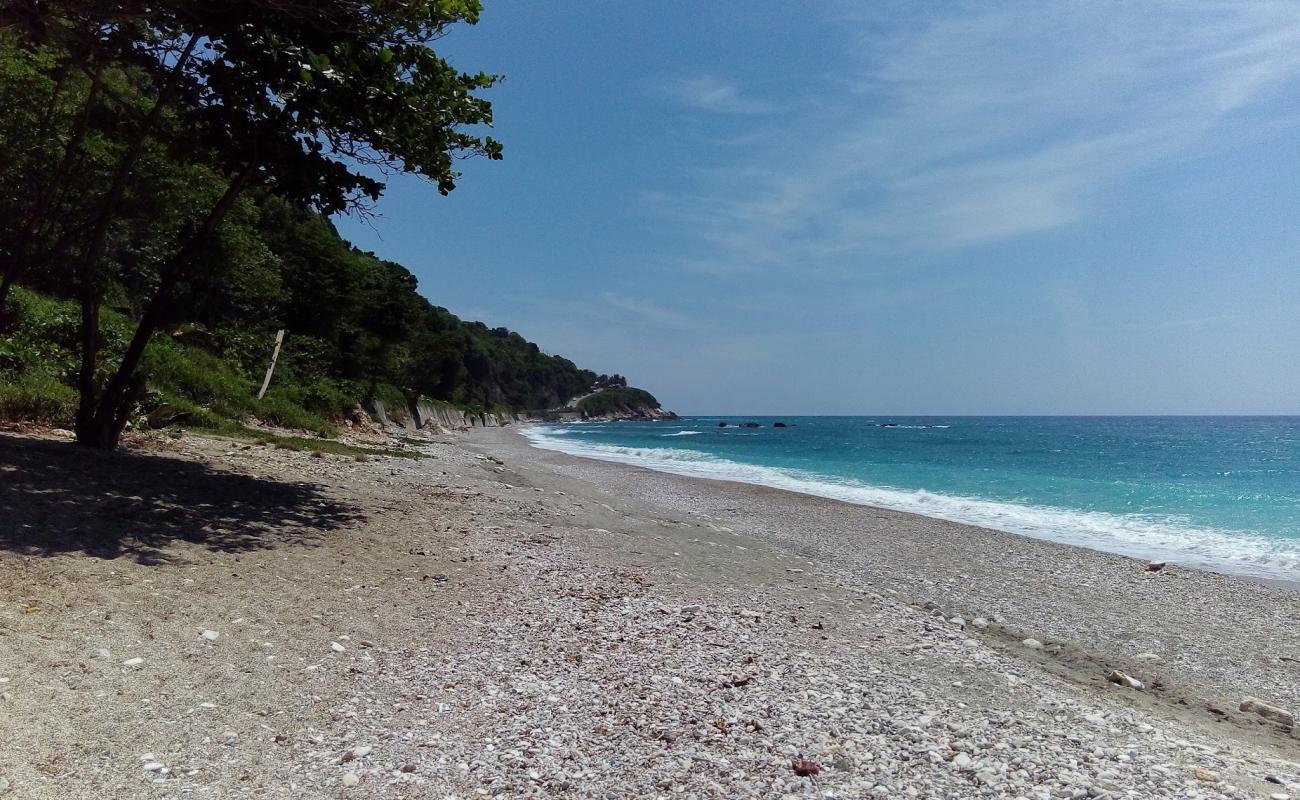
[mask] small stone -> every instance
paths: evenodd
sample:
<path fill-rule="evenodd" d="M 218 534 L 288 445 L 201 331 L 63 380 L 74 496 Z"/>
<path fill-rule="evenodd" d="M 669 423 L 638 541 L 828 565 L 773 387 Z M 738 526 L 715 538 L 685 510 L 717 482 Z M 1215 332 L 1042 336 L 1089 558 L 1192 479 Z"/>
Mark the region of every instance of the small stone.
<path fill-rule="evenodd" d="M 360 782 L 360 776 L 355 772 L 348 771 L 342 776 L 342 782 L 344 786 L 351 787 L 357 786 Z"/>
<path fill-rule="evenodd" d="M 1041 650 L 1043 646 L 1039 640 L 1031 638 L 1027 638 L 1022 641 L 1023 646 L 1032 650 Z"/>
<path fill-rule="evenodd" d="M 679 611 L 681 615 L 688 617 L 692 617 L 698 614 L 702 611 L 702 607 L 698 605 L 684 605 Z"/>
<path fill-rule="evenodd" d="M 144 659 L 140 657 L 136 657 L 125 660 L 122 663 L 123 666 L 132 667 L 141 665 L 144 663 Z"/>
<path fill-rule="evenodd" d="M 959 769 L 967 769 L 971 768 L 974 762 L 972 758 L 967 754 L 963 752 L 960 752 L 955 755 L 951 761 L 952 764 Z"/>
<path fill-rule="evenodd" d="M 335 652 L 345 652 L 346 649 L 345 646 L 333 640 L 330 644 L 331 649 Z"/>
<path fill-rule="evenodd" d="M 987 619 L 982 617 L 976 617 L 971 622 L 972 626 L 978 629 L 986 629 L 989 623 Z"/>
<path fill-rule="evenodd" d="M 1146 570 L 1149 572 L 1158 572 L 1165 568 L 1166 562 L 1154 561 L 1146 564 Z"/>
<path fill-rule="evenodd" d="M 200 635 L 201 638 L 208 641 L 215 641 L 222 635 L 217 631 L 208 629 L 203 631 Z"/>
<path fill-rule="evenodd" d="M 1135 656 L 1135 659 L 1141 661 L 1160 661 L 1161 657 L 1157 654 L 1152 652 L 1145 652 Z"/>
<path fill-rule="evenodd" d="M 112 654 L 111 655 L 111 651 L 106 648 L 100 648 L 96 650 L 95 657 L 100 658 L 110 658 Z"/>
<path fill-rule="evenodd" d="M 1273 793 L 1269 795 L 1270 800 L 1291 800 L 1290 794 L 1280 793 Z"/>
<path fill-rule="evenodd" d="M 165 766 L 163 763 L 155 761 L 150 761 L 143 764 L 143 769 L 148 772 L 154 772 L 161 771 Z"/>
<path fill-rule="evenodd" d="M 362 758 L 370 754 L 373 750 L 373 746 L 359 746 L 352 748 L 350 752 L 353 758 Z"/>
<path fill-rule="evenodd" d="M 222 740 L 227 743 L 235 743 L 238 739 L 238 733 L 232 730 L 227 730 L 221 734 Z"/>
<path fill-rule="evenodd" d="M 959 616 L 954 616 L 948 620 L 950 624 L 952 624 L 963 629 L 966 625 L 966 620 Z"/>
<path fill-rule="evenodd" d="M 1219 781 L 1219 776 L 1213 771 L 1198 766 L 1193 768 L 1193 773 L 1196 779 L 1201 781 L 1213 783 Z"/>

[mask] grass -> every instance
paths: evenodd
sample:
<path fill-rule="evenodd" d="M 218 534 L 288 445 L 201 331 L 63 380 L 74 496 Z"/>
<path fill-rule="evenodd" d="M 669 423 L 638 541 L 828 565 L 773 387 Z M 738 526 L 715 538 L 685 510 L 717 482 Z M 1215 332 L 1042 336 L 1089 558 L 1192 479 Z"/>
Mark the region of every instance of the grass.
<path fill-rule="evenodd" d="M 74 416 L 77 403 L 77 392 L 50 376 L 37 374 L 22 376 L 12 384 L 0 384 L 0 419 L 15 419 L 48 424 L 65 424 Z"/>
<path fill-rule="evenodd" d="M 356 406 L 365 388 L 355 382 L 323 380 L 295 382 L 292 370 L 279 370 L 266 398 L 255 397 L 262 374 L 253 375 L 209 337 L 158 332 L 148 346 L 141 367 L 149 391 L 136 427 L 185 429 L 228 438 L 256 441 L 283 449 L 353 457 L 359 461 L 382 456 L 421 458 L 415 451 L 349 445 L 336 441 L 337 428 L 330 422 Z M 15 286 L 10 298 L 10 324 L 0 334 L 0 419 L 70 427 L 75 414 L 80 314 L 76 304 Z M 134 328 L 134 321 L 105 307 L 101 315 L 102 371 L 118 363 Z M 406 402 L 398 388 L 382 384 L 376 387 L 376 395 L 395 415 L 405 414 Z M 247 427 L 247 420 L 258 420 L 304 434 L 279 436 Z"/>
<path fill-rule="evenodd" d="M 235 434 L 223 434 L 232 438 L 250 440 L 279 449 L 292 451 L 309 452 L 313 454 L 349 456 L 358 461 L 365 461 L 371 458 L 385 456 L 406 458 L 416 460 L 426 457 L 423 453 L 412 451 L 358 446 L 344 443 L 336 440 L 294 436 L 283 436 L 246 428 L 242 428 Z"/>

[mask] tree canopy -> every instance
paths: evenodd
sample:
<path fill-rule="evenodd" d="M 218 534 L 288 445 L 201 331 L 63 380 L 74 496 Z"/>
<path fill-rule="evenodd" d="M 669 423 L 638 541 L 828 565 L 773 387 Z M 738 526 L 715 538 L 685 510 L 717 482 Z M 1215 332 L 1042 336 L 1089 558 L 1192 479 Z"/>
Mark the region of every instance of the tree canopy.
<path fill-rule="evenodd" d="M 0 7 L 0 97 L 13 112 L 0 125 L 4 158 L 0 165 L 0 314 L 12 284 L 20 281 L 75 296 L 80 307 L 77 434 L 82 444 L 112 448 L 146 387 L 138 371 L 155 330 L 181 321 L 229 322 L 242 314 L 297 315 L 296 322 L 331 342 L 350 372 L 373 386 L 391 373 L 447 390 L 446 377 L 430 384 L 434 366 L 401 354 L 418 318 L 433 322 L 436 312 L 421 308 L 413 279 L 403 268 L 341 250 L 319 215 L 364 208 L 384 191 L 383 176 L 399 171 L 424 176 L 444 195 L 456 188 L 458 160 L 469 156 L 502 157 L 502 145 L 482 132 L 491 122 L 491 104 L 479 94 L 499 79 L 483 72 L 459 72 L 430 47 L 453 25 L 476 23 L 481 7 L 471 0 L 406 0 L 402 2 L 169 0 L 147 4 L 126 0 L 10 0 Z M 126 312 L 137 325 L 112 365 L 103 360 L 100 309 L 106 304 Z M 348 306 L 326 323 L 294 306 L 313 295 L 325 300 Z M 473 373 L 475 338 L 437 342 L 448 355 L 463 349 L 465 368 Z M 304 235 L 292 241 L 266 222 L 277 217 Z M 295 248 L 318 248 L 323 262 Z"/>

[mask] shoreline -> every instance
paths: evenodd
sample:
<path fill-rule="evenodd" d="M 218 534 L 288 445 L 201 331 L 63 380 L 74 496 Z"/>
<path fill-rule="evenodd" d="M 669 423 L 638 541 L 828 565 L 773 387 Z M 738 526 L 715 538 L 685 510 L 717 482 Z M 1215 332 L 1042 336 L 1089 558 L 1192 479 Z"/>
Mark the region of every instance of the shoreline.
<path fill-rule="evenodd" d="M 736 462 L 737 466 L 778 474 L 781 481 L 748 480 L 673 469 L 669 466 L 636 462 L 584 452 L 571 452 L 552 439 L 549 444 L 540 444 L 521 430 L 521 434 L 533 448 L 565 454 L 571 457 L 620 465 L 683 478 L 743 486 L 754 486 L 856 506 L 910 515 L 967 527 L 1123 557 L 1144 562 L 1162 562 L 1188 569 L 1233 577 L 1293 591 L 1300 591 L 1300 577 L 1280 577 L 1244 568 L 1233 568 L 1232 564 L 1195 557 L 1188 552 L 1156 547 L 1143 552 L 1136 543 L 1120 543 L 1112 547 L 1015 529 L 909 508 L 893 507 L 866 499 L 854 499 L 846 495 L 859 488 L 848 484 L 827 483 L 787 476 L 780 469 Z M 984 498 L 937 494 L 945 499 L 995 505 L 1005 503 Z M 1059 514 L 1087 513 L 1059 507 L 1027 506 L 1031 510 Z M 905 494 L 916 490 L 863 486 L 867 490 Z M 530 421 L 522 423 L 521 427 L 547 424 Z"/>
<path fill-rule="evenodd" d="M 1296 710 L 1298 657 L 1295 594 L 1186 570 L 1149 574 L 1120 557 L 742 484 L 724 485 L 537 450 L 510 429 L 481 428 L 462 434 L 407 438 L 420 459 L 320 454 L 195 435 L 133 437 L 126 451 L 95 457 L 53 438 L 0 434 L 0 583 L 0 735 L 0 795 L 47 800 L 205 796 L 240 798 L 576 797 L 845 798 L 1247 798 L 1300 797 L 1300 739 L 1287 727 L 1236 709 L 1244 692 Z M 1144 681 L 1142 692 L 1105 680 L 1112 668 Z"/>
<path fill-rule="evenodd" d="M 1193 708 L 1214 719 L 1230 718 L 1244 695 L 1270 695 L 1286 708 L 1300 708 L 1300 593 L 1291 585 L 1172 564 L 1159 572 L 1148 572 L 1144 560 L 1070 544 L 754 484 L 677 475 L 648 468 L 573 455 L 533 445 L 519 430 L 479 430 L 466 442 L 588 482 L 616 496 L 701 517 L 709 526 L 743 533 L 833 576 L 840 585 L 886 587 L 913 604 L 939 603 L 947 614 L 1005 619 L 1008 645 L 1030 637 L 1061 646 L 1046 665 L 1067 678 L 1096 685 L 1112 667 L 1160 683 L 1173 704 Z"/>

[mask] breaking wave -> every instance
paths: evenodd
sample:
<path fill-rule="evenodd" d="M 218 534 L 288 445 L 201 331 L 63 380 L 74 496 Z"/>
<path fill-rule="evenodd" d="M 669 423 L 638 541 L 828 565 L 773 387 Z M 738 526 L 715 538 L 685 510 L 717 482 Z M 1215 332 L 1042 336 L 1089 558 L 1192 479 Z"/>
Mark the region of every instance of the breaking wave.
<path fill-rule="evenodd" d="M 1287 581 L 1300 581 L 1300 540 L 1270 538 L 1246 532 L 1199 527 L 1181 518 L 1076 510 L 866 484 L 846 478 L 738 462 L 693 449 L 617 446 L 566 439 L 562 428 L 529 425 L 522 432 L 534 446 L 582 457 L 628 464 L 682 476 L 749 483 L 858 504 L 900 511 L 1145 559 L 1161 559 L 1209 569 Z"/>

